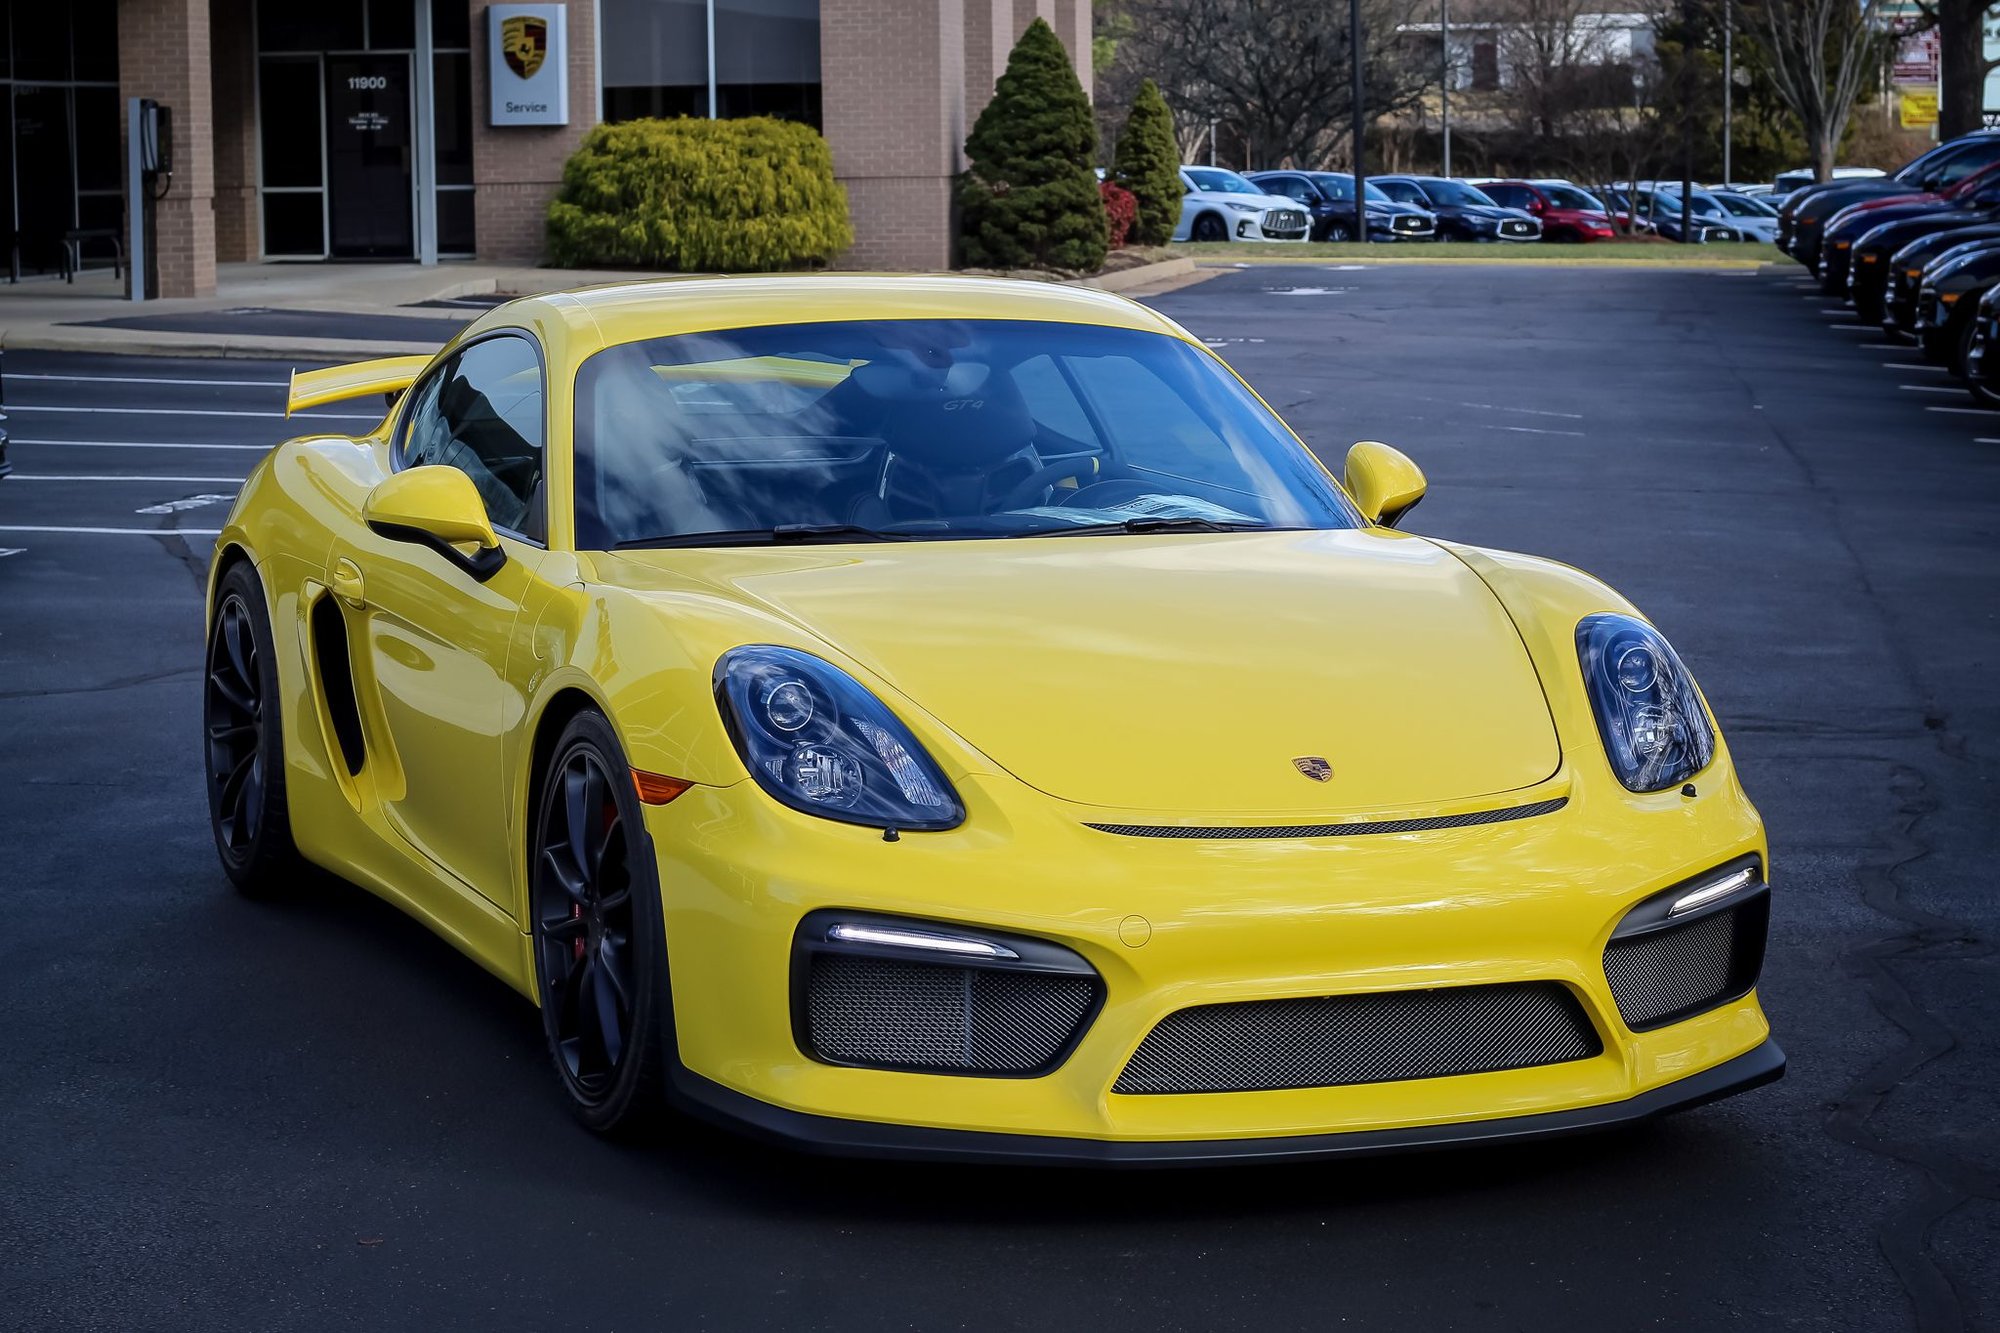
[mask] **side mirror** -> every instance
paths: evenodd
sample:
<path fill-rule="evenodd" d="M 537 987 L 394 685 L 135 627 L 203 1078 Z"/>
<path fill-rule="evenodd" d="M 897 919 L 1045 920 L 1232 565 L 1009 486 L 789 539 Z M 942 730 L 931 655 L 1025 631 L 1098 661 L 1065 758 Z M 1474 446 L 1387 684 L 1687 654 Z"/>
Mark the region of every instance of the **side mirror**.
<path fill-rule="evenodd" d="M 1427 484 L 1422 472 L 1412 460 L 1396 449 L 1378 442 L 1365 441 L 1354 444 L 1346 456 L 1344 475 L 1345 487 L 1369 523 L 1392 528 L 1424 497 Z"/>
<path fill-rule="evenodd" d="M 469 476 L 454 467 L 431 465 L 404 469 L 378 484 L 363 501 L 362 516 L 370 528 L 383 537 L 426 546 L 477 581 L 484 582 L 500 569 L 506 558 L 481 499 Z"/>

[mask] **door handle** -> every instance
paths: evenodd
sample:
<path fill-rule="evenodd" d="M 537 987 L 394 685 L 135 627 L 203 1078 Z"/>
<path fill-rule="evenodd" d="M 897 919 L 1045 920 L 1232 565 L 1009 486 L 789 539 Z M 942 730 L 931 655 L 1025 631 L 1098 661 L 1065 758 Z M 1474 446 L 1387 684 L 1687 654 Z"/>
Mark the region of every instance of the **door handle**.
<path fill-rule="evenodd" d="M 348 558 L 342 557 L 336 561 L 331 573 L 330 584 L 335 594 L 351 607 L 358 610 L 366 607 L 362 572 L 357 564 Z"/>

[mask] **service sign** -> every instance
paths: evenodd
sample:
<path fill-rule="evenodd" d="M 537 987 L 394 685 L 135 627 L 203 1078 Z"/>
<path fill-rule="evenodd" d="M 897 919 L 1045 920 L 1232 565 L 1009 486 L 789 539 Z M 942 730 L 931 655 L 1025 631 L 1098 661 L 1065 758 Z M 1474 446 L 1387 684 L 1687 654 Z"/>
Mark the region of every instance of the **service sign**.
<path fill-rule="evenodd" d="M 489 123 L 495 126 L 560 125 L 568 124 L 566 5 L 561 3 L 503 3 L 490 6 L 487 12 L 490 104 Z"/>

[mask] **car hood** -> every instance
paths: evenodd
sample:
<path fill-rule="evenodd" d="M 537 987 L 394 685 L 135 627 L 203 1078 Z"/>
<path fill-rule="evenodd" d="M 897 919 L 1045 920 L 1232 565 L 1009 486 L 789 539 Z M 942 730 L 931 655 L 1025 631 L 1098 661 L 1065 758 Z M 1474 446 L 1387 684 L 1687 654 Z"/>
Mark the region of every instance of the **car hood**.
<path fill-rule="evenodd" d="M 1397 201 L 1368 200 L 1365 205 L 1368 213 L 1389 217 L 1408 215 L 1422 217 L 1432 217 L 1431 211 L 1421 207 Z M 1344 206 L 1351 213 L 1351 203 Z"/>
<path fill-rule="evenodd" d="M 1107 808 L 1280 813 L 1388 809 L 1488 795 L 1538 784 L 1557 770 L 1561 749 L 1539 679 L 1513 623 L 1483 582 L 1445 548 L 1402 533 L 1352 530 L 1258 534 L 1099 536 L 815 547 L 639 552 L 604 559 L 604 576 L 638 590 L 698 579 L 745 609 L 753 642 L 773 634 L 772 615 L 800 630 L 799 648 L 833 647 L 1018 779 L 1058 798 Z M 1333 771 L 1324 784 L 1304 776 L 1295 759 L 1322 756 Z"/>

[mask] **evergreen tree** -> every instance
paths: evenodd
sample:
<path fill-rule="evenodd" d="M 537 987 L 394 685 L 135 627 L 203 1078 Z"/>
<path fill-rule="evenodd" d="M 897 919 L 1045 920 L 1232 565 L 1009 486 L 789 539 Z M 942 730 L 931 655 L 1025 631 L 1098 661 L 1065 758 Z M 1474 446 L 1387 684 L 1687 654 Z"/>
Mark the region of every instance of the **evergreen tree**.
<path fill-rule="evenodd" d="M 1032 22 L 1013 50 L 991 100 L 980 115 L 965 146 L 972 165 L 959 185 L 962 258 L 969 266 L 1003 268 L 1031 267 L 1091 271 L 1102 265 L 1107 249 L 1106 215 L 1093 168 L 1096 134 L 1091 108 L 1060 39 L 1043 19 Z"/>
<path fill-rule="evenodd" d="M 1134 98 L 1122 135 L 1118 136 L 1113 177 L 1136 197 L 1139 214 L 1128 241 L 1136 245 L 1166 245 L 1178 223 L 1184 192 L 1179 175 L 1179 151 L 1169 108 L 1154 81 L 1149 78 L 1142 82 Z"/>

